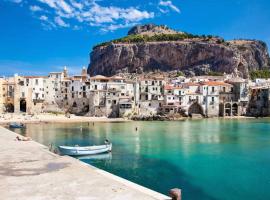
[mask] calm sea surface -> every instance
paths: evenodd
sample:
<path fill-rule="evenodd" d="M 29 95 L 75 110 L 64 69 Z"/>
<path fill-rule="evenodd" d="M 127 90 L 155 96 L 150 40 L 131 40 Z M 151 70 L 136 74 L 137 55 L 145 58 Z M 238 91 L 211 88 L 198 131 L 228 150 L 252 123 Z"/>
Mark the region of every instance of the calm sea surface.
<path fill-rule="evenodd" d="M 111 154 L 80 158 L 80 160 L 137 183 L 165 194 L 167 194 L 169 189 L 176 187 L 181 188 L 184 200 L 245 200 L 249 199 L 264 200 L 270 199 L 270 119 L 250 120 L 243 120 L 203 119 L 205 120 L 191 120 L 179 122 L 134 122 L 116 123 L 48 124 L 28 124 L 25 130 L 14 130 L 18 133 L 29 136 L 41 143 L 47 145 L 51 143 L 55 145 L 86 145 L 101 144 L 106 137 L 113 142 L 113 150 Z M 134 130 L 138 126 L 138 131 Z"/>

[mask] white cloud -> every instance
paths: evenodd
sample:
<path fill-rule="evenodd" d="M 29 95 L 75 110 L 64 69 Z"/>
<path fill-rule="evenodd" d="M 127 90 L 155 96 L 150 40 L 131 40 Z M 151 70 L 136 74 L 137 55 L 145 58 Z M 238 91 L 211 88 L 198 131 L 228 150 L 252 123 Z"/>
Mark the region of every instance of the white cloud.
<path fill-rule="evenodd" d="M 59 8 L 63 10 L 64 12 L 68 13 L 72 13 L 73 10 L 71 6 L 63 0 L 57 0 L 56 3 L 56 4 L 58 7 Z"/>
<path fill-rule="evenodd" d="M 171 2 L 173 1 L 166 1 L 160 0 L 159 5 L 160 6 L 164 7 L 165 8 L 171 8 L 169 9 L 176 11 L 174 12 L 180 13 L 180 9 Z M 163 13 L 169 12 L 168 11 L 168 9 L 164 9 L 160 8 L 158 9 Z"/>
<path fill-rule="evenodd" d="M 55 23 L 60 26 L 63 27 L 69 27 L 70 25 L 62 20 L 59 16 L 58 16 L 54 18 Z"/>
<path fill-rule="evenodd" d="M 48 19 L 48 17 L 44 15 L 40 16 L 39 19 L 43 21 L 47 21 Z"/>
<path fill-rule="evenodd" d="M 46 4 L 50 7 L 52 8 L 56 8 L 56 5 L 55 0 L 37 0 L 40 2 Z"/>
<path fill-rule="evenodd" d="M 40 19 L 42 22 L 47 21 L 48 26 L 52 25 L 52 27 L 79 27 L 92 26 L 97 27 L 111 31 L 121 28 L 125 28 L 130 26 L 143 20 L 150 19 L 155 17 L 155 13 L 152 11 L 143 10 L 137 7 L 133 7 L 105 6 L 100 4 L 98 0 L 34 0 L 30 3 L 36 5 L 31 5 L 30 6 L 28 2 L 29 8 L 33 13 L 34 11 L 36 17 Z M 11 0 L 14 1 L 23 1 L 21 0 Z"/>
<path fill-rule="evenodd" d="M 82 10 L 84 6 L 83 5 L 82 3 L 77 2 L 74 0 L 70 0 L 71 5 L 74 7 L 80 9 L 78 10 Z"/>
<path fill-rule="evenodd" d="M 42 11 L 42 8 L 38 6 L 34 5 L 31 5 L 29 8 L 30 10 L 34 12 L 41 11 Z"/>

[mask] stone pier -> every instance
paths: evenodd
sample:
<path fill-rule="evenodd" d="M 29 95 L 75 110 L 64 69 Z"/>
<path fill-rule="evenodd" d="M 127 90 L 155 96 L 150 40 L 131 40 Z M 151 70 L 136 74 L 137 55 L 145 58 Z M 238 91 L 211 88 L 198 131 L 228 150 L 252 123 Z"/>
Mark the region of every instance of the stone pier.
<path fill-rule="evenodd" d="M 67 156 L 60 156 L 49 152 L 47 147 L 33 141 L 14 141 L 17 134 L 2 127 L 0 127 L 0 188 L 1 199 L 10 200 L 20 199 L 27 200 L 46 200 L 50 199 L 65 200 L 96 200 L 100 199 L 105 200 L 109 199 L 118 200 L 162 200 L 171 198 L 161 194 L 131 182 L 89 165 Z"/>

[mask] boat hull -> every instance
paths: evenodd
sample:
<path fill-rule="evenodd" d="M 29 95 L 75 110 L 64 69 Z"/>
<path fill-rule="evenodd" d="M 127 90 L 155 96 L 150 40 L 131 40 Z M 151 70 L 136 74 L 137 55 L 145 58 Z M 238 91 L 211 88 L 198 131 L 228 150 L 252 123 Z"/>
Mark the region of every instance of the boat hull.
<path fill-rule="evenodd" d="M 112 149 L 112 144 L 107 144 L 109 145 L 92 146 L 86 147 L 78 147 L 60 146 L 58 147 L 61 154 L 64 155 L 76 156 L 91 155 L 106 153 L 111 151 Z"/>
<path fill-rule="evenodd" d="M 12 128 L 24 128 L 24 125 L 14 124 L 10 124 L 9 127 Z"/>

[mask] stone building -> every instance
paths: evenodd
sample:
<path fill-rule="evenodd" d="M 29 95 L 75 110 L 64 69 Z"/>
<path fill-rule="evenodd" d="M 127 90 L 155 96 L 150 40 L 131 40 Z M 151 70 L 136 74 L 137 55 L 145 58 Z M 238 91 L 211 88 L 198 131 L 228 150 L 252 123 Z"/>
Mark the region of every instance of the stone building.
<path fill-rule="evenodd" d="M 237 77 L 225 81 L 233 86 L 232 91 L 232 98 L 231 102 L 227 102 L 225 106 L 227 110 L 226 112 L 229 116 L 233 115 L 237 115 L 241 116 L 242 115 L 246 115 L 248 106 L 248 104 L 250 97 L 249 88 L 249 84 L 250 84 L 248 80 Z"/>
<path fill-rule="evenodd" d="M 270 116 L 270 87 L 268 86 L 256 86 L 251 88 L 251 92 L 249 104 L 247 111 L 247 115 L 252 116 L 259 117 L 263 117 Z"/>
<path fill-rule="evenodd" d="M 158 113 L 164 101 L 164 87 L 165 83 L 166 83 L 162 77 L 155 77 L 151 78 L 144 78 L 140 80 L 139 81 L 139 94 L 138 113 L 140 115 L 154 115 Z"/>

